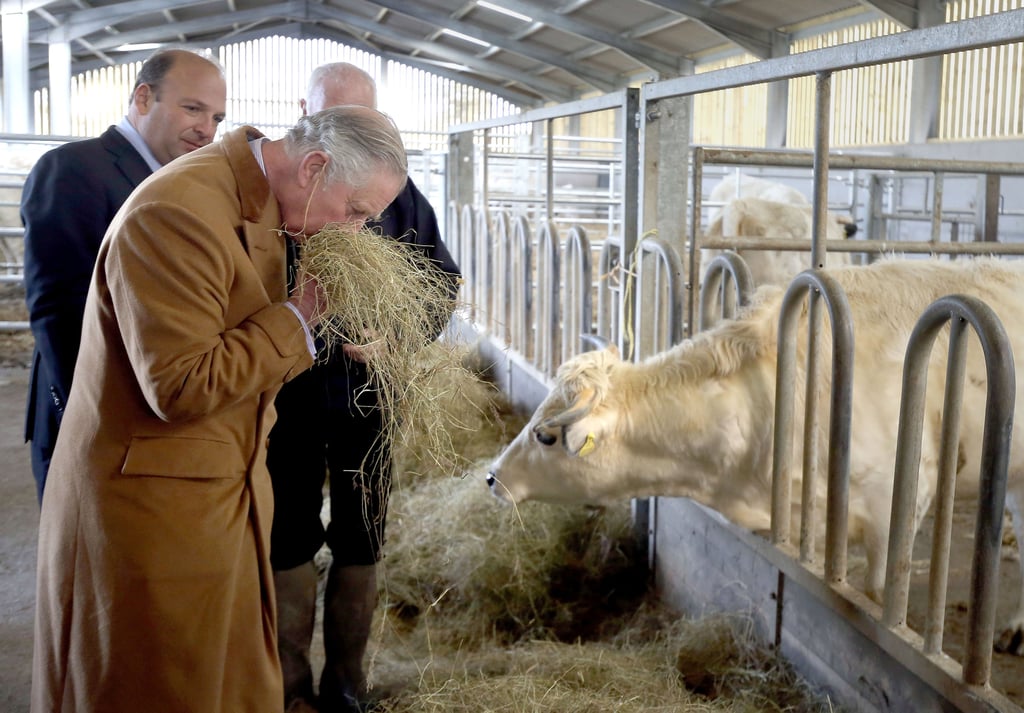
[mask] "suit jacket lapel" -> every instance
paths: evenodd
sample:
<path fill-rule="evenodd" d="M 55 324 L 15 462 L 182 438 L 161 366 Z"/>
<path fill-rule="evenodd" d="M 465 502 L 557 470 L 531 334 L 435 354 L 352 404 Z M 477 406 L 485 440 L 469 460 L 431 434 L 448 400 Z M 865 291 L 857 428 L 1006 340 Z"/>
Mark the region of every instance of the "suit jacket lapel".
<path fill-rule="evenodd" d="M 149 166 L 127 139 L 114 127 L 110 127 L 101 137 L 103 145 L 114 157 L 114 163 L 117 168 L 133 186 L 137 186 L 151 174 Z"/>

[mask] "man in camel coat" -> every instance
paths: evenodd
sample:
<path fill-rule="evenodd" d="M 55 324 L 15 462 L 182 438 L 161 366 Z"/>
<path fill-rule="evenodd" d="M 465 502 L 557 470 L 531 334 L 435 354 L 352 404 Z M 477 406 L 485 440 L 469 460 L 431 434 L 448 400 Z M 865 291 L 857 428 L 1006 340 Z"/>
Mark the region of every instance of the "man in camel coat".
<path fill-rule="evenodd" d="M 390 119 L 363 107 L 338 107 L 305 118 L 283 139 L 269 142 L 250 126 L 231 131 L 222 141 L 176 160 L 147 179 L 118 212 L 102 244 L 87 302 L 75 384 L 55 450 L 41 510 L 32 713 L 279 713 L 283 695 L 277 649 L 269 539 L 273 501 L 265 460 L 266 440 L 275 419 L 273 399 L 282 384 L 313 364 L 311 329 L 316 326 L 322 293 L 312 277 L 299 275 L 300 288 L 289 298 L 286 285 L 286 233 L 299 241 L 330 223 L 361 223 L 387 206 L 403 186 L 407 170 L 402 142 Z"/>

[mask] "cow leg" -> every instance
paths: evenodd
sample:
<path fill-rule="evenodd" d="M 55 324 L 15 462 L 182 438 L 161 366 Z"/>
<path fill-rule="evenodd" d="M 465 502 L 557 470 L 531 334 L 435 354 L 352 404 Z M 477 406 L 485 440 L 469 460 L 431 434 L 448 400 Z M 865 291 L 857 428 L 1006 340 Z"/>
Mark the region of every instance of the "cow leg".
<path fill-rule="evenodd" d="M 1024 571 L 1021 571 L 1021 583 L 1016 612 L 1011 617 L 1004 628 L 997 633 L 993 647 L 998 651 L 1020 656 L 1024 656 Z M 1007 495 L 1007 506 L 1011 514 L 1013 530 L 1015 535 L 1018 549 L 1018 566 L 1024 569 L 1024 511 L 1024 482 L 1019 478 L 1014 478 L 1011 473 L 1011 485 Z M 1018 484 L 1013 486 L 1014 481 Z"/>
<path fill-rule="evenodd" d="M 867 564 L 865 575 L 864 590 L 865 594 L 877 603 L 882 603 L 883 597 L 887 557 L 888 523 L 884 527 L 870 526 L 865 527 L 864 541 Z"/>

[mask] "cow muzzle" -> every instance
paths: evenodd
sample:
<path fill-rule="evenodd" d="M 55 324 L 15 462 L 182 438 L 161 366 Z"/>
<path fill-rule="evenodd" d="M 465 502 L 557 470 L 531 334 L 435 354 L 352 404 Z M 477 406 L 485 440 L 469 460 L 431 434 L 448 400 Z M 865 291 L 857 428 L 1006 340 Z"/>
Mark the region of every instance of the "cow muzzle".
<path fill-rule="evenodd" d="M 489 471 L 486 476 L 486 482 L 493 496 L 505 503 L 511 503 L 513 500 L 507 489 L 500 482 L 493 471 Z"/>

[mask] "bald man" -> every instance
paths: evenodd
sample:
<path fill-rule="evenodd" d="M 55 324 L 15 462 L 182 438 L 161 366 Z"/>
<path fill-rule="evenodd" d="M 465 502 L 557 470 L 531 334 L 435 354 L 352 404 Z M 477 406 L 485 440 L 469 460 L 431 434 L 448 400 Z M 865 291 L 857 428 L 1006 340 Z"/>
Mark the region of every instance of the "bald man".
<path fill-rule="evenodd" d="M 328 358 L 283 387 L 276 400 L 278 420 L 270 436 L 268 459 L 275 499 L 271 552 L 279 614 L 279 649 L 284 677 L 286 710 L 303 711 L 319 705 L 321 711 L 357 711 L 365 702 L 367 692 L 363 661 L 377 598 L 376 563 L 381 559 L 391 474 L 390 446 L 381 440 L 382 418 L 372 391 L 366 391 L 367 373 L 362 354 L 355 345 L 347 344 L 344 351 L 332 350 Z M 440 237 L 434 209 L 410 179 L 379 221 L 367 225 L 424 252 L 447 277 L 453 306 L 460 272 Z M 376 107 L 376 87 L 371 76 L 351 63 L 330 63 L 319 67 L 312 73 L 306 98 L 299 102 L 303 113 L 314 113 L 328 107 L 349 104 Z M 333 555 L 326 582 L 323 627 L 326 660 L 316 702 L 309 653 L 314 627 L 318 575 L 312 560 L 325 541 Z M 320 516 L 328 471 L 330 492 L 330 522 L 325 531 Z M 438 334 L 446 325 L 436 324 Z"/>

